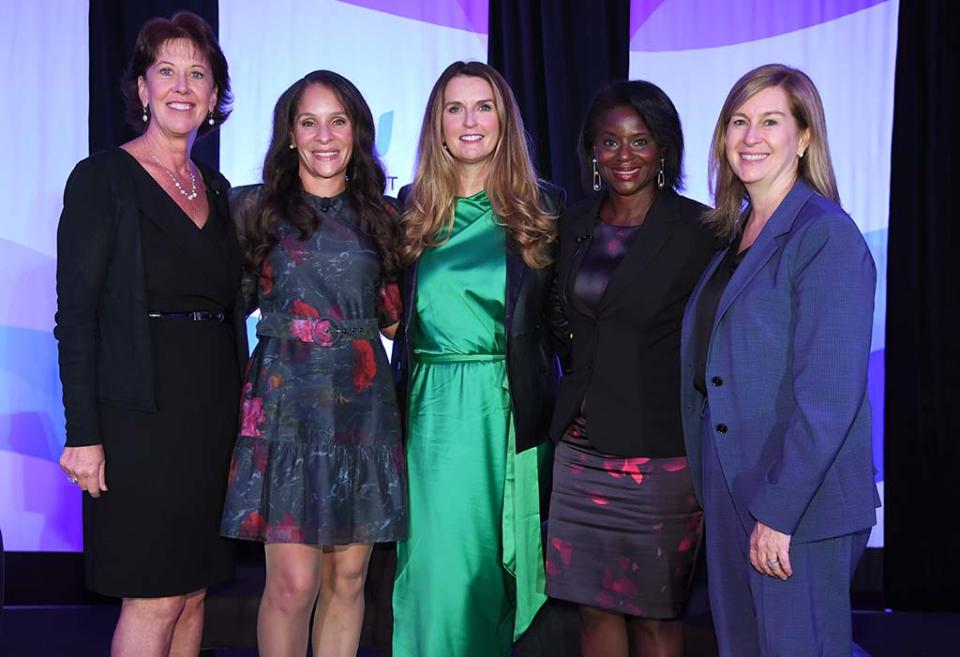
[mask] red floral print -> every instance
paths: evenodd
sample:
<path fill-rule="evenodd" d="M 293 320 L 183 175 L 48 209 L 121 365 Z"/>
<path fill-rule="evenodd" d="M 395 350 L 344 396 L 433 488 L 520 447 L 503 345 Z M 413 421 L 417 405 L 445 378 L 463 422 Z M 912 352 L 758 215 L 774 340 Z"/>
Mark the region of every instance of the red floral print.
<path fill-rule="evenodd" d="M 686 457 L 675 457 L 673 458 L 663 459 L 662 469 L 668 472 L 677 472 L 685 470 L 688 466 L 688 462 Z"/>
<path fill-rule="evenodd" d="M 607 590 L 620 595 L 632 596 L 636 596 L 638 592 L 637 584 L 630 578 L 629 573 L 621 572 L 618 577 L 614 575 L 609 568 L 605 568 L 603 574 L 602 583 L 602 587 Z"/>
<path fill-rule="evenodd" d="M 643 457 L 635 457 L 637 458 L 615 459 L 605 459 L 604 466 L 611 476 L 618 479 L 628 475 L 632 477 L 637 484 L 642 484 L 644 477 L 640 468 L 640 465 L 648 463 L 651 459 Z"/>
<path fill-rule="evenodd" d="M 259 277 L 259 288 L 262 295 L 268 295 L 271 291 L 273 287 L 273 277 L 272 266 L 269 258 L 266 258 L 262 266 Z"/>
<path fill-rule="evenodd" d="M 288 237 L 281 242 L 284 250 L 294 264 L 298 265 L 302 264 L 305 258 L 305 253 L 308 243 L 295 237 Z"/>
<path fill-rule="evenodd" d="M 359 393 L 364 391 L 370 388 L 376 374 L 377 369 L 372 346 L 368 340 L 358 340 L 351 340 L 354 357 L 353 383 L 355 391 Z"/>
<path fill-rule="evenodd" d="M 263 441 L 258 441 L 254 443 L 251 453 L 251 460 L 253 465 L 257 472 L 261 473 L 265 473 L 267 469 L 269 450 L 268 445 Z"/>
<path fill-rule="evenodd" d="M 573 550 L 574 548 L 571 542 L 564 541 L 558 538 L 554 538 L 551 542 L 551 546 L 556 549 L 560 556 L 562 562 L 564 566 L 569 566 L 571 562 Z"/>
<path fill-rule="evenodd" d="M 241 524 L 238 533 L 240 538 L 260 538 L 267 527 L 266 519 L 257 511 L 252 511 Z"/>
<path fill-rule="evenodd" d="M 301 300 L 294 300 L 292 303 L 292 314 L 299 317 L 303 317 L 320 318 L 319 310 Z"/>
<path fill-rule="evenodd" d="M 378 291 L 378 295 L 381 312 L 381 323 L 386 326 L 400 321 L 402 313 L 402 302 L 400 297 L 399 286 L 395 283 L 388 283 L 381 286 Z"/>
<path fill-rule="evenodd" d="M 281 522 L 267 528 L 267 541 L 273 543 L 303 543 L 304 541 L 302 528 L 298 525 L 290 514 L 285 514 Z"/>
<path fill-rule="evenodd" d="M 291 319 L 290 331 L 291 335 L 301 342 L 311 342 L 323 347 L 330 347 L 333 343 L 333 337 L 330 321 L 322 319 Z"/>
<path fill-rule="evenodd" d="M 260 437 L 261 433 L 259 428 L 264 419 L 263 402 L 263 398 L 252 398 L 250 399 L 244 399 L 242 405 L 242 425 L 240 433 L 241 436 L 256 437 Z"/>

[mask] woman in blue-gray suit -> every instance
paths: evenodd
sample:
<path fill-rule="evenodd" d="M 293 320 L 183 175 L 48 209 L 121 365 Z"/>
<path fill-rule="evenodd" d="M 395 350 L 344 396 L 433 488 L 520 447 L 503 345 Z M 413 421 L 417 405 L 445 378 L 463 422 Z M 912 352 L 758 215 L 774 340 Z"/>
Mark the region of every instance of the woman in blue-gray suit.
<path fill-rule="evenodd" d="M 721 656 L 788 655 L 791 657 L 851 655 L 849 581 L 865 546 L 879 500 L 874 483 L 867 381 L 876 269 L 859 229 L 839 205 L 820 97 L 812 81 L 803 72 L 780 65 L 765 65 L 746 73 L 730 91 L 715 128 L 710 160 L 715 206 L 707 221 L 731 244 L 711 261 L 687 305 L 681 337 L 683 426 L 691 474 L 705 514 L 710 598 Z"/>

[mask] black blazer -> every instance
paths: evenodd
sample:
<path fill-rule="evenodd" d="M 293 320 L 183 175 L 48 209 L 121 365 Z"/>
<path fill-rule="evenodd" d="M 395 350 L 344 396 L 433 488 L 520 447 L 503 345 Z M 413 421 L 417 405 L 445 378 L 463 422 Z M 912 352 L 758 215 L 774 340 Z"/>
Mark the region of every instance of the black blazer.
<path fill-rule="evenodd" d="M 66 184 L 63 209 L 57 231 L 57 308 L 54 332 L 58 345 L 68 447 L 101 443 L 99 403 L 144 411 L 155 411 L 151 346 L 141 247 L 139 206 L 127 154 L 118 148 L 90 156 L 76 165 Z M 229 184 L 221 174 L 201 164 L 204 179 L 212 194 L 217 215 L 228 219 L 227 191 Z M 242 300 L 239 291 L 232 314 L 240 373 L 244 371 L 248 353 Z M 239 247 L 234 237 L 233 244 L 239 255 Z"/>
<path fill-rule="evenodd" d="M 535 270 L 526 265 L 518 251 L 508 240 L 506 256 L 505 324 L 507 369 L 511 406 L 515 430 L 517 453 L 546 441 L 560 374 L 558 360 L 553 349 L 547 319 L 547 309 L 550 287 L 554 277 L 554 265 Z M 402 411 L 405 418 L 411 355 L 406 330 L 415 320 L 417 262 L 404 268 L 399 282 L 403 303 L 403 318 L 395 336 L 391 363 L 394 370 Z M 542 198 L 549 211 L 557 215 L 562 210 L 566 192 L 556 186 L 541 181 Z M 410 186 L 405 186 L 398 195 L 402 205 L 405 201 Z"/>
<path fill-rule="evenodd" d="M 573 283 L 592 236 L 604 195 L 593 195 L 564 212 L 560 220 L 560 252 L 554 296 L 560 300 L 552 306 L 561 315 L 551 319 L 556 340 L 570 342 L 564 350 L 564 374 L 550 430 L 551 438 L 560 439 L 584 401 L 589 440 L 598 451 L 620 456 L 670 457 L 684 454 L 679 396 L 680 388 L 679 343 L 682 316 L 687 299 L 719 244 L 700 220 L 706 206 L 671 192 L 660 192 L 649 211 L 642 231 L 613 273 L 596 315 L 573 296 Z"/>

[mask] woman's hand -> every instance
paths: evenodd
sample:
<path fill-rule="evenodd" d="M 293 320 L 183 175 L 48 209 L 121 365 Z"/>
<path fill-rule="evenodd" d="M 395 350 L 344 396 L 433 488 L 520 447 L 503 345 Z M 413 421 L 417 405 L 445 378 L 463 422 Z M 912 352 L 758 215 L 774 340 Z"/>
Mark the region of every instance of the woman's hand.
<path fill-rule="evenodd" d="M 391 340 L 394 340 L 397 331 L 399 326 L 399 321 L 389 326 L 381 328 L 380 331 L 382 335 Z"/>
<path fill-rule="evenodd" d="M 780 532 L 758 521 L 755 526 L 750 537 L 750 560 L 752 565 L 759 573 L 786 581 L 792 575 L 792 569 L 789 557 L 789 551 L 791 536 Z"/>
<path fill-rule="evenodd" d="M 76 483 L 82 491 L 87 491 L 93 498 L 98 498 L 101 492 L 107 491 L 105 479 L 105 459 L 102 445 L 97 444 L 88 446 L 74 447 L 65 447 L 59 462 L 62 469 L 72 483 Z"/>

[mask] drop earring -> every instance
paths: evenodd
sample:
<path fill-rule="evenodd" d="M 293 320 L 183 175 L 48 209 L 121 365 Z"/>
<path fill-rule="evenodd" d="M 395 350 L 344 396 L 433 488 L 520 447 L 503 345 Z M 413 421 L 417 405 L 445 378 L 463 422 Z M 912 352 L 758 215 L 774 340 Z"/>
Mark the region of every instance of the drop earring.
<path fill-rule="evenodd" d="M 594 191 L 599 191 L 601 187 L 602 180 L 599 172 L 597 159 L 594 157 L 592 160 L 592 186 Z"/>
<path fill-rule="evenodd" d="M 142 108 L 142 113 L 141 118 L 143 123 L 147 123 L 148 121 L 148 108 L 147 104 L 144 104 Z"/>
<path fill-rule="evenodd" d="M 664 170 L 665 164 L 665 159 L 661 157 L 657 176 L 657 185 L 658 189 L 663 189 L 665 185 L 665 174 Z"/>
<path fill-rule="evenodd" d="M 212 111 L 209 111 L 208 114 L 207 122 L 209 126 L 214 126 L 215 124 L 215 120 Z"/>

